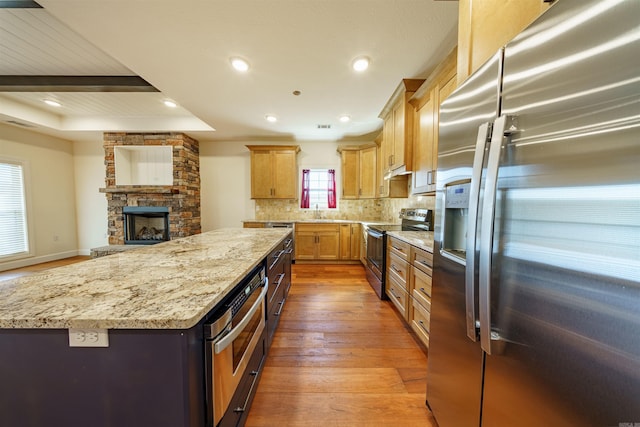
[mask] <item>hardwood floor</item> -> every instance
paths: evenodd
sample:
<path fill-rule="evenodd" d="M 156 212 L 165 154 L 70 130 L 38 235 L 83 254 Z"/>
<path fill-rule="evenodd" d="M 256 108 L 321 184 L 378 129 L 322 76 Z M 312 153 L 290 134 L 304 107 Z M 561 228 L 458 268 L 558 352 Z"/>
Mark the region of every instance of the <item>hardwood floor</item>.
<path fill-rule="evenodd" d="M 66 265 L 90 259 L 90 256 L 76 256 L 68 258 L 37 264 L 30 266 L 10 270 L 0 271 L 0 280 L 12 279 L 28 275 L 49 269 Z"/>
<path fill-rule="evenodd" d="M 425 403 L 427 354 L 387 301 L 380 301 L 367 283 L 363 267 L 358 265 L 345 266 L 303 265 L 295 264 L 292 270 L 292 287 L 262 375 L 246 426 L 405 426 L 438 427 Z"/>

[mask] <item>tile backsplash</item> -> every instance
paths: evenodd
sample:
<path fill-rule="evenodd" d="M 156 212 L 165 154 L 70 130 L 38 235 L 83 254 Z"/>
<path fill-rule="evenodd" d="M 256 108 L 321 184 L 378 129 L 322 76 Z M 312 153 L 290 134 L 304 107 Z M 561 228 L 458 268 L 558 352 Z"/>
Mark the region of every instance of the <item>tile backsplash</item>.
<path fill-rule="evenodd" d="M 399 223 L 398 215 L 401 208 L 418 208 L 435 209 L 435 197 L 431 195 L 419 195 L 405 198 L 364 199 L 360 200 L 339 200 L 337 209 L 321 210 L 320 215 L 322 219 L 338 219 L 368 221 L 375 221 Z M 303 220 L 316 219 L 314 209 L 299 209 L 299 200 L 282 200 L 256 199 L 255 204 L 255 220 Z"/>

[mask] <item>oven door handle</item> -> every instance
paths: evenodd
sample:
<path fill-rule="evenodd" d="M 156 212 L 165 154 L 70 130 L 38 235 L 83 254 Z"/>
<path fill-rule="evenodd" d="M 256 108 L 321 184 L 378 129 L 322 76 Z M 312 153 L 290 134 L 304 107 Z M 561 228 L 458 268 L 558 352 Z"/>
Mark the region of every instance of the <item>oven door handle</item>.
<path fill-rule="evenodd" d="M 268 278 L 265 278 L 265 284 L 263 287 L 259 297 L 254 303 L 250 310 L 238 324 L 238 325 L 216 342 L 215 341 L 214 350 L 215 354 L 219 354 L 227 348 L 242 332 L 261 305 L 264 301 L 268 286 Z"/>
<path fill-rule="evenodd" d="M 377 232 L 370 229 L 367 230 L 367 231 L 369 235 L 370 235 L 375 238 L 380 238 L 384 235 L 381 233 Z"/>

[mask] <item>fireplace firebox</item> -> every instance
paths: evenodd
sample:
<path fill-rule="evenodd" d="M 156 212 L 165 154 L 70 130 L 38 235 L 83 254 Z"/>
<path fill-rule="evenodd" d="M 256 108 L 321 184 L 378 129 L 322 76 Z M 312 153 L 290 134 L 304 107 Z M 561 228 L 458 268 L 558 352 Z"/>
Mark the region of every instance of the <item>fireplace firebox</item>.
<path fill-rule="evenodd" d="M 123 209 L 124 231 L 124 244 L 148 245 L 155 244 L 170 240 L 169 235 L 169 211 L 168 207 L 139 207 L 125 206 Z"/>

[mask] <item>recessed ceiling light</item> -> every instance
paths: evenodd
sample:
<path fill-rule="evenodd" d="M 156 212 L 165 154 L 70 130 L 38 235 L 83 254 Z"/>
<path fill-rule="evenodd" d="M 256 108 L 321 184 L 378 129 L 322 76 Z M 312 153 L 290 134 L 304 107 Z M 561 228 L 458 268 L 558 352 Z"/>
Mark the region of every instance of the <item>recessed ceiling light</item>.
<path fill-rule="evenodd" d="M 235 70 L 236 70 L 240 72 L 244 72 L 248 71 L 249 67 L 249 65 L 247 61 L 241 58 L 235 57 L 230 59 L 231 64 Z"/>
<path fill-rule="evenodd" d="M 358 72 L 362 72 L 366 70 L 368 68 L 369 64 L 369 58 L 362 56 L 364 57 L 359 57 L 354 60 L 352 64 L 353 69 Z"/>
<path fill-rule="evenodd" d="M 48 105 L 55 107 L 61 107 L 61 103 L 60 103 L 57 101 L 50 99 L 45 99 L 42 101 Z"/>
<path fill-rule="evenodd" d="M 171 108 L 176 108 L 177 106 L 178 105 L 174 102 L 170 100 L 164 100 L 164 105 Z"/>
<path fill-rule="evenodd" d="M 272 123 L 277 122 L 277 117 L 275 115 L 271 115 L 269 114 L 264 116 L 267 121 Z"/>
<path fill-rule="evenodd" d="M 345 123 L 350 121 L 351 119 L 349 115 L 343 115 L 339 117 L 340 122 Z"/>

